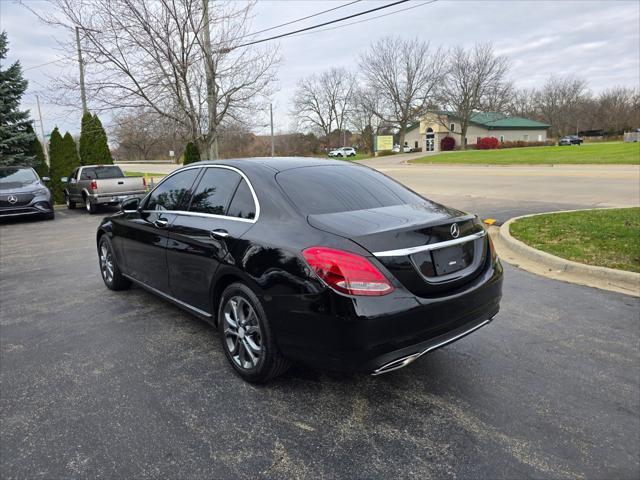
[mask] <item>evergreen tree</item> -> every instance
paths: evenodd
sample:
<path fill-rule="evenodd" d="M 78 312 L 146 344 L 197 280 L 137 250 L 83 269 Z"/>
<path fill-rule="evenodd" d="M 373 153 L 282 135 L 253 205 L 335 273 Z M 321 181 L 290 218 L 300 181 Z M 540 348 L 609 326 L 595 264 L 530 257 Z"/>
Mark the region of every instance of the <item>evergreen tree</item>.
<path fill-rule="evenodd" d="M 189 142 L 186 146 L 184 154 L 183 166 L 184 165 L 200 161 L 200 153 L 197 146 L 193 142 Z"/>
<path fill-rule="evenodd" d="M 97 115 L 91 115 L 88 111 L 82 117 L 80 138 L 79 145 L 80 160 L 82 165 L 103 164 L 113 164 L 113 160 L 108 145 L 107 136 L 102 124 Z"/>
<path fill-rule="evenodd" d="M 64 162 L 63 139 L 59 132 L 57 126 L 52 132 L 49 143 L 50 165 L 51 188 L 54 198 L 54 203 L 62 203 L 64 200 L 64 196 L 63 192 L 64 188 L 64 184 L 61 182 L 60 178 L 68 175 Z"/>
<path fill-rule="evenodd" d="M 93 117 L 90 112 L 85 112 L 82 117 L 81 124 L 81 130 L 79 142 L 79 151 L 80 161 L 82 165 L 92 164 L 91 160 L 92 158 L 92 147 L 94 142 L 92 132 L 93 128 Z"/>
<path fill-rule="evenodd" d="M 73 171 L 76 167 L 80 166 L 80 160 L 79 158 L 76 144 L 73 138 L 69 132 L 66 132 L 63 138 L 62 144 L 63 154 L 63 163 L 65 167 L 65 174 L 62 176 L 69 176 Z"/>
<path fill-rule="evenodd" d="M 49 168 L 47 164 L 46 165 L 46 160 L 43 147 L 37 136 L 34 131 L 30 123 L 28 127 L 28 132 L 33 134 L 33 140 L 30 145 L 28 155 L 34 158 L 32 165 L 40 177 L 49 176 Z"/>
<path fill-rule="evenodd" d="M 20 63 L 16 62 L 7 69 L 2 70 L 2 62 L 6 57 L 8 50 L 7 34 L 3 30 L 0 34 L 0 165 L 31 165 L 33 158 L 29 154 L 30 145 L 35 135 L 27 130 L 31 122 L 29 118 L 29 112 L 19 110 L 20 101 L 29 83 L 22 76 L 22 71 Z"/>

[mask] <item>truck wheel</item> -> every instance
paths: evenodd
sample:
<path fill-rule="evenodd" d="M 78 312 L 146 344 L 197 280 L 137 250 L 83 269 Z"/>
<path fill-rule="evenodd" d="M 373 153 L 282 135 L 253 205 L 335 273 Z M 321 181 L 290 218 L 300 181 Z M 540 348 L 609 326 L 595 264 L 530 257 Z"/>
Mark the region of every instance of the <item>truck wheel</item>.
<path fill-rule="evenodd" d="M 85 207 L 87 211 L 91 214 L 97 213 L 96 212 L 97 210 L 97 206 L 91 202 L 90 198 L 87 195 L 85 198 Z"/>
<path fill-rule="evenodd" d="M 70 200 L 69 195 L 65 193 L 65 202 L 68 209 L 75 209 L 76 207 L 76 202 Z"/>

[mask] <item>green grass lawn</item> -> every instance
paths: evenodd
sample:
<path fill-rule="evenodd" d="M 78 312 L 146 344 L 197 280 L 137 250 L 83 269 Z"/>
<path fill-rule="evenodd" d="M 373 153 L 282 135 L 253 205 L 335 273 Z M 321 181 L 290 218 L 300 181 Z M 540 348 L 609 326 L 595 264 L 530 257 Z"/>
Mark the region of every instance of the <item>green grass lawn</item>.
<path fill-rule="evenodd" d="M 139 172 L 137 171 L 124 171 L 125 176 L 130 177 L 142 176 L 147 177 L 151 177 L 160 178 L 166 176 L 166 174 L 158 173 Z"/>
<path fill-rule="evenodd" d="M 563 258 L 587 264 L 636 272 L 640 272 L 640 208 L 627 208 L 610 210 L 596 210 L 535 216 L 522 219 L 511 224 L 510 231 L 514 237 L 533 247 Z"/>
<path fill-rule="evenodd" d="M 499 150 L 474 150 L 442 153 L 435 155 L 427 156 L 411 161 L 411 163 L 494 164 L 504 165 L 533 164 L 632 164 L 636 165 L 640 164 L 640 143 L 620 143 L 603 143 L 583 144 L 579 146 L 561 146 L 514 148 Z"/>

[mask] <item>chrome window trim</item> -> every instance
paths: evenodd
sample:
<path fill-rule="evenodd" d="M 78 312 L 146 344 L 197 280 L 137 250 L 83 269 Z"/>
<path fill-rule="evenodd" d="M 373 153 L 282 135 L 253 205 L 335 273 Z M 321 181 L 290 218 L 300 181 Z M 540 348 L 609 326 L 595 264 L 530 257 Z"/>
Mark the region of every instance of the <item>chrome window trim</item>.
<path fill-rule="evenodd" d="M 140 204 L 144 204 L 150 195 L 168 179 L 174 175 L 187 170 L 196 169 L 217 168 L 230 170 L 239 174 L 246 182 L 251 192 L 254 202 L 256 210 L 254 219 L 247 219 L 231 216 L 179 210 L 142 210 L 142 212 L 149 213 L 159 213 L 163 212 L 180 215 L 193 216 L 224 219 L 249 223 L 256 223 L 259 218 L 261 210 L 260 203 L 254 188 L 252 184 L 245 174 L 238 168 L 226 165 L 197 165 L 179 169 L 169 174 L 160 182 L 141 200 Z"/>
<path fill-rule="evenodd" d="M 436 243 L 401 249 L 376 252 L 372 254 L 377 257 L 406 256 L 420 252 L 435 250 L 471 241 L 482 238 L 486 235 L 486 229 L 473 234 L 455 239 L 445 241 Z"/>

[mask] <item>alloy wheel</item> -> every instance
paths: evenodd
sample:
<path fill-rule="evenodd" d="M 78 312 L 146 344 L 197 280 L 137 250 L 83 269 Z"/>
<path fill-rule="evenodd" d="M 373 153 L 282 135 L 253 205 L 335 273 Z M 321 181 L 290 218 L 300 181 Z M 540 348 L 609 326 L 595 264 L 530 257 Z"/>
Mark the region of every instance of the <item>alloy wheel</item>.
<path fill-rule="evenodd" d="M 242 369 L 251 369 L 256 367 L 263 353 L 262 335 L 257 315 L 253 307 L 246 299 L 241 296 L 233 296 L 227 302 L 223 310 L 224 334 L 225 344 L 235 364 Z"/>
<path fill-rule="evenodd" d="M 100 248 L 100 262 L 101 272 L 103 276 L 107 283 L 112 283 L 114 275 L 114 269 L 113 258 L 111 252 L 106 243 L 103 243 Z"/>

